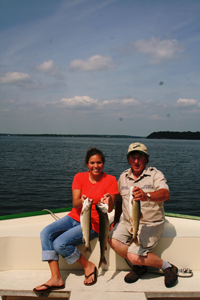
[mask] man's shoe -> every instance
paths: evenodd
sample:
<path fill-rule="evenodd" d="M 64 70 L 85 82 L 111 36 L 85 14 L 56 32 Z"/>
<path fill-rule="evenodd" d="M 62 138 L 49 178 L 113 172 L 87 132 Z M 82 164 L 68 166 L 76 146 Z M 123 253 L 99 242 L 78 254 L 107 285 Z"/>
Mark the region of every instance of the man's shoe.
<path fill-rule="evenodd" d="M 140 267 L 136 265 L 134 265 L 131 270 L 124 278 L 125 282 L 128 283 L 133 283 L 137 281 L 141 275 L 147 272 L 147 267 L 145 266 Z"/>
<path fill-rule="evenodd" d="M 177 281 L 177 277 L 178 269 L 177 267 L 171 264 L 172 266 L 167 268 L 163 271 L 164 273 L 165 278 L 164 282 L 165 280 L 165 285 L 166 287 L 170 287 L 174 286 Z"/>

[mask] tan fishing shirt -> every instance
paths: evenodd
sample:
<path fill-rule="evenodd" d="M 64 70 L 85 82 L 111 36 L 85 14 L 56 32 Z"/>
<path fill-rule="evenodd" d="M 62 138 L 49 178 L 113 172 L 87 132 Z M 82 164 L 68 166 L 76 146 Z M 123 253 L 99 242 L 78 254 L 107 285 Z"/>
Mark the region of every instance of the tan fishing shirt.
<path fill-rule="evenodd" d="M 125 170 L 121 175 L 118 181 L 118 186 L 119 192 L 122 198 L 123 221 L 127 229 L 130 233 L 131 224 L 129 220 L 130 220 L 129 206 L 130 186 L 141 188 L 145 193 L 149 192 L 153 192 L 163 188 L 169 190 L 166 180 L 163 173 L 158 170 L 154 167 L 150 167 L 146 166 L 142 174 L 135 180 L 133 176 L 132 169 Z M 164 223 L 164 207 L 163 202 L 141 201 L 141 207 L 142 219 L 140 220 L 140 224 L 149 224 L 160 225 Z M 161 226 L 161 230 L 163 230 L 163 226 Z"/>

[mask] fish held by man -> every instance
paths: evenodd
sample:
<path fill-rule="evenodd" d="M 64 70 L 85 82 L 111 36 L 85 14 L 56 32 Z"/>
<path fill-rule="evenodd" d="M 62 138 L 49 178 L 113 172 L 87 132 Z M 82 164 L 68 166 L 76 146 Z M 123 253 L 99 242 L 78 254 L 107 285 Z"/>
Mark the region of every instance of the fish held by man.
<path fill-rule="evenodd" d="M 82 209 L 80 216 L 80 220 L 83 236 L 83 241 L 85 244 L 85 248 L 84 252 L 88 252 L 87 251 L 91 253 L 90 239 L 91 223 L 91 209 L 93 200 L 88 198 L 87 197 L 84 201 Z"/>
<path fill-rule="evenodd" d="M 108 206 L 107 204 L 99 203 L 100 204 L 96 205 L 96 209 L 99 215 L 99 233 L 100 251 L 100 259 L 98 267 L 99 268 L 101 267 L 102 263 L 107 264 L 107 262 L 105 256 L 105 252 L 107 249 L 107 243 L 109 236 L 109 225 L 108 210 Z"/>
<path fill-rule="evenodd" d="M 129 247 L 133 242 L 138 246 L 139 244 L 139 240 L 138 242 L 137 234 L 139 226 L 139 222 L 142 216 L 141 214 L 140 207 L 140 201 L 135 201 L 133 196 L 132 193 L 133 187 L 130 187 L 129 207 L 130 215 L 131 228 L 130 232 L 132 235 L 131 242 L 130 240 Z"/>

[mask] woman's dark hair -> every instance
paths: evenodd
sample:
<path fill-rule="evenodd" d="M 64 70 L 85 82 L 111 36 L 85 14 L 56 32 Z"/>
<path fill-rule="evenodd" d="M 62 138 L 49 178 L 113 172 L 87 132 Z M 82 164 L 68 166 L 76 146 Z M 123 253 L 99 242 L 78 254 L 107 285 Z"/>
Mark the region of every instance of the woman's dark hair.
<path fill-rule="evenodd" d="M 100 150 L 96 148 L 91 148 L 87 151 L 85 159 L 85 163 L 88 164 L 90 157 L 94 155 L 100 155 L 101 157 L 101 159 L 104 165 L 105 161 L 105 157 L 101 150 Z"/>

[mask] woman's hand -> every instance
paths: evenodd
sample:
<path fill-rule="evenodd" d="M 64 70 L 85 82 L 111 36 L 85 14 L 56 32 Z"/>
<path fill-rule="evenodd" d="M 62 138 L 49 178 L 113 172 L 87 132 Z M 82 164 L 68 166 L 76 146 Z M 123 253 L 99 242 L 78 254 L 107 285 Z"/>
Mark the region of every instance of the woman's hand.
<path fill-rule="evenodd" d="M 112 195 L 108 193 L 106 193 L 100 200 L 100 202 L 108 205 L 108 212 L 111 212 L 112 211 L 114 207 L 115 195 Z"/>
<path fill-rule="evenodd" d="M 111 195 L 108 193 L 104 195 L 100 200 L 100 202 L 108 205 L 109 207 L 109 203 L 112 199 Z"/>
<path fill-rule="evenodd" d="M 83 206 L 84 200 L 88 197 L 86 195 L 82 195 L 81 198 L 81 202 Z"/>

